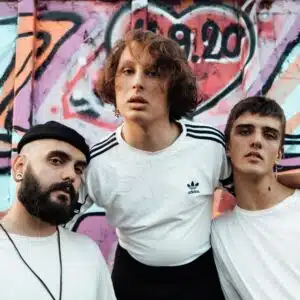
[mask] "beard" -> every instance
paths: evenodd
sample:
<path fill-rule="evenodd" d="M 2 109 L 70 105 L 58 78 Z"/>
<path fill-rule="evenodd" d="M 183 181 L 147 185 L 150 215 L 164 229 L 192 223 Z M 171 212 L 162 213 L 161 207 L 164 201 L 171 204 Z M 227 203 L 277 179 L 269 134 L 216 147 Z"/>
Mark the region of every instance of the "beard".
<path fill-rule="evenodd" d="M 62 182 L 53 184 L 46 189 L 42 189 L 41 185 L 29 164 L 28 165 L 18 191 L 18 198 L 30 215 L 38 218 L 42 221 L 54 225 L 64 224 L 71 220 L 74 215 L 74 209 L 78 200 L 79 194 L 75 192 L 73 185 L 69 182 Z M 66 195 L 59 195 L 56 201 L 51 199 L 51 193 L 55 191 L 62 191 L 68 194 L 70 200 L 69 204 Z"/>

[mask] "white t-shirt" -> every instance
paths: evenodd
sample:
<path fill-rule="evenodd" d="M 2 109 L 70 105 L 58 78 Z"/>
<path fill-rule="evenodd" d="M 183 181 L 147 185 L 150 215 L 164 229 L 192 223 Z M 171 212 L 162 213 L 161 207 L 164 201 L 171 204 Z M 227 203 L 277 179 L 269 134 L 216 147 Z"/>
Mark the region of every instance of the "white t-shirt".
<path fill-rule="evenodd" d="M 225 152 L 223 134 L 214 128 L 198 124 L 188 124 L 181 122 L 182 132 L 173 144 L 163 150 L 155 152 L 143 151 L 130 146 L 121 138 L 121 127 L 107 138 L 91 148 L 91 161 L 89 165 L 86 180 L 87 191 L 81 193 L 85 199 L 86 194 L 98 205 L 105 208 L 109 222 L 117 228 L 117 234 L 120 245 L 124 248 L 137 260 L 145 264 L 155 266 L 169 266 L 186 264 L 194 260 L 210 248 L 210 238 L 212 207 L 212 196 L 215 189 L 223 179 L 228 179 L 230 171 Z"/>
<path fill-rule="evenodd" d="M 62 300 L 116 300 L 113 289 L 110 276 L 106 264 L 96 243 L 87 237 L 62 228 L 60 228 L 62 263 L 63 272 L 62 277 Z M 52 300 L 47 291 L 21 260 L 13 246 L 1 228 L 0 229 L 0 266 L 1 270 L 0 289 L 0 298 L 4 300 L 31 300 L 35 299 L 42 300 Z M 57 233 L 46 237 L 30 237 L 10 234 L 24 259 L 35 272 L 45 283 L 55 298 L 59 300 L 60 276 L 59 258 L 57 240 Z"/>
<path fill-rule="evenodd" d="M 257 211 L 247 211 L 236 206 L 234 210 L 219 217 L 213 221 L 212 230 L 212 243 L 215 259 L 224 293 L 227 299 L 233 300 L 237 299 L 250 300 L 292 300 L 300 299 L 300 190 L 296 190 L 294 194 L 287 198 L 282 202 L 268 209 Z"/>

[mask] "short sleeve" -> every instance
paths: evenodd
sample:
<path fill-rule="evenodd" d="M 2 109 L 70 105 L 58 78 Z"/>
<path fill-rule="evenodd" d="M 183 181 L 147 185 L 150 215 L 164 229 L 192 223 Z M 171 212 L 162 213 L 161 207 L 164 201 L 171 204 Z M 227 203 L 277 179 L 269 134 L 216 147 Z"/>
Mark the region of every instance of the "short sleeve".
<path fill-rule="evenodd" d="M 85 200 L 87 200 L 96 204 L 101 207 L 103 206 L 103 202 L 101 198 L 101 188 L 100 173 L 101 169 L 97 167 L 97 162 L 96 160 L 92 160 L 89 165 L 86 174 L 85 178 L 81 187 L 80 196 L 81 197 L 85 197 Z"/>
<path fill-rule="evenodd" d="M 233 179 L 232 168 L 230 160 L 227 156 L 226 151 L 226 147 L 225 138 L 222 132 L 219 131 L 219 137 L 222 138 L 222 144 L 221 151 L 219 155 L 219 159 L 221 160 L 221 168 L 219 177 L 219 181 L 221 185 L 221 186 L 229 190 L 230 192 L 232 189 L 233 183 Z"/>
<path fill-rule="evenodd" d="M 223 247 L 222 247 L 220 239 L 218 237 L 218 230 L 216 225 L 216 221 L 213 221 L 212 226 L 212 233 L 211 240 L 213 251 L 214 258 L 218 273 L 222 289 L 226 300 L 243 300 L 234 286 L 229 273 L 227 269 L 223 259 L 222 258 L 222 251 L 224 251 Z"/>
<path fill-rule="evenodd" d="M 99 275 L 97 287 L 98 287 L 97 292 L 97 300 L 116 300 L 116 298 L 111 278 L 107 265 L 102 254 L 100 250 L 99 249 L 98 261 Z"/>

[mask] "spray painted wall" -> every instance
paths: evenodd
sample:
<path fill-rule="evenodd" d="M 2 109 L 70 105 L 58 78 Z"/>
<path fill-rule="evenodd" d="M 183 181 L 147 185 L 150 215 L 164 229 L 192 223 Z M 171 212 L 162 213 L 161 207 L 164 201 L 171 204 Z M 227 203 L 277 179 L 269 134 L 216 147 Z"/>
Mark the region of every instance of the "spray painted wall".
<path fill-rule="evenodd" d="M 230 108 L 243 97 L 259 94 L 276 99 L 284 109 L 288 121 L 285 142 L 285 158 L 281 161 L 280 170 L 286 172 L 296 172 L 300 167 L 300 15 L 300 2 L 289 0 L 264 1 L 244 0 L 221 1 L 217 4 L 206 3 L 198 4 L 194 1 L 170 1 L 61 1 L 44 1 L 23 0 L 19 1 L 0 2 L 0 147 L 0 210 L 4 211 L 10 206 L 13 199 L 13 185 L 10 179 L 10 162 L 14 155 L 17 142 L 30 126 L 50 120 L 57 120 L 76 129 L 85 136 L 90 144 L 95 142 L 118 126 L 114 116 L 112 107 L 102 102 L 94 92 L 94 83 L 98 72 L 102 67 L 108 52 L 115 41 L 131 28 L 144 28 L 161 33 L 174 39 L 181 45 L 197 78 L 199 90 L 199 105 L 191 119 L 210 124 L 223 131 Z M 97 240 L 107 259 L 115 239 L 114 230 L 107 225 L 104 213 L 99 208 L 94 207 L 78 220 L 74 229 L 85 233 Z"/>

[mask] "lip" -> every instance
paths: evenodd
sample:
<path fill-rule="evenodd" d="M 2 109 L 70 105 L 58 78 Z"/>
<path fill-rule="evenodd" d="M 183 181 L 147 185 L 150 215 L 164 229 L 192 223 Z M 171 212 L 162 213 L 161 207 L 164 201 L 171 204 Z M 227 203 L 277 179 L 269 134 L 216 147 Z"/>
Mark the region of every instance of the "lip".
<path fill-rule="evenodd" d="M 70 194 L 67 192 L 63 190 L 55 190 L 57 191 L 53 191 L 58 194 L 62 194 L 66 196 L 67 200 L 66 202 L 69 202 L 70 200 Z"/>
<path fill-rule="evenodd" d="M 149 101 L 145 101 L 147 100 L 141 96 L 132 96 L 128 101 L 128 103 L 141 104 L 147 104 L 148 102 Z"/>
<path fill-rule="evenodd" d="M 263 158 L 258 152 L 252 151 L 245 155 L 246 158 L 250 157 L 252 158 L 256 158 L 262 160 L 263 160 Z"/>

